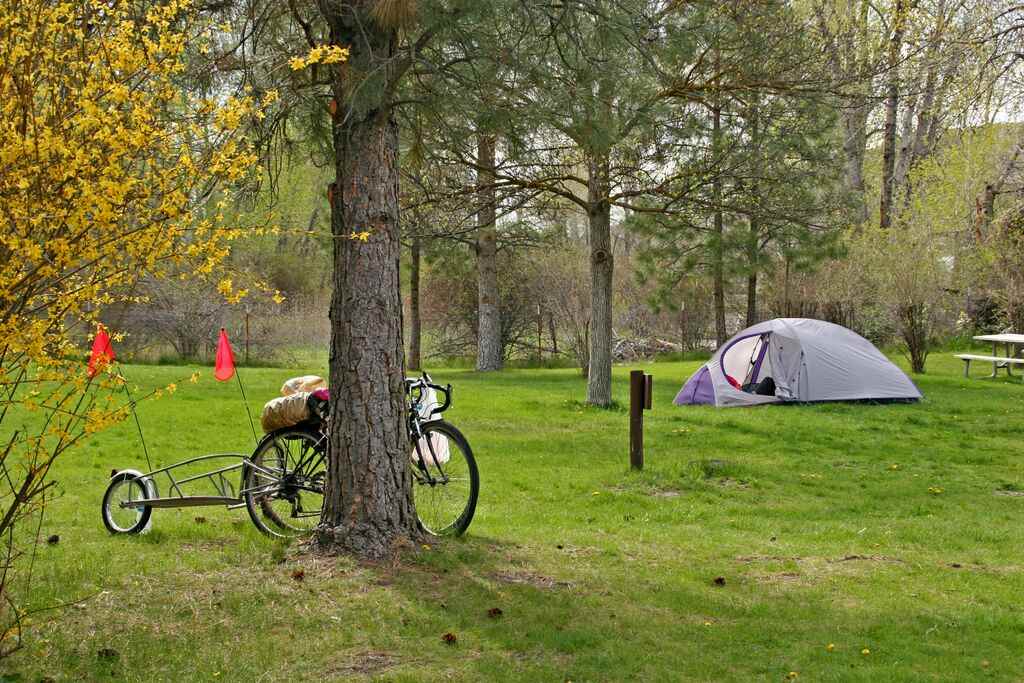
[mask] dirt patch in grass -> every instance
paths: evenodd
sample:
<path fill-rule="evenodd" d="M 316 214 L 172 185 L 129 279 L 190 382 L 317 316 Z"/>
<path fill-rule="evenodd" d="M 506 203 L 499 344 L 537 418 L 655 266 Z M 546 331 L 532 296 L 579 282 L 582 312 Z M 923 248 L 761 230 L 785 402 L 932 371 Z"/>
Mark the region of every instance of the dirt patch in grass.
<path fill-rule="evenodd" d="M 238 540 L 231 538 L 223 538 L 195 543 L 187 542 L 181 544 L 180 548 L 184 551 L 207 551 L 218 550 L 238 544 Z"/>
<path fill-rule="evenodd" d="M 942 564 L 942 566 L 955 570 L 975 572 L 999 576 L 1007 576 L 1018 575 L 1024 572 L 1024 567 L 1017 565 L 987 565 L 970 562 L 966 563 L 954 561 Z"/>
<path fill-rule="evenodd" d="M 781 585 L 800 584 L 811 584 L 809 576 L 796 572 L 773 572 L 770 573 L 755 575 L 752 578 L 761 583 Z"/>
<path fill-rule="evenodd" d="M 810 556 L 781 556 L 752 555 L 748 556 L 737 556 L 734 560 L 744 563 L 773 562 L 782 562 L 787 561 L 799 563 L 838 563 L 856 561 L 889 562 L 896 563 L 903 563 L 902 559 L 880 555 L 850 555 L 834 558 L 826 558 Z"/>
<path fill-rule="evenodd" d="M 739 479 L 735 479 L 728 477 L 723 477 L 716 480 L 709 480 L 713 483 L 725 488 L 731 488 L 748 489 L 750 486 L 749 482 Z"/>
<path fill-rule="evenodd" d="M 521 585 L 529 585 L 541 589 L 547 590 L 561 588 L 572 588 L 575 584 L 568 581 L 560 581 L 537 573 L 526 571 L 501 571 L 490 573 L 491 578 L 503 583 Z"/>
<path fill-rule="evenodd" d="M 901 559 L 880 555 L 848 555 L 840 557 L 796 556 L 768 556 L 754 555 L 735 557 L 736 561 L 744 564 L 753 565 L 747 575 L 752 580 L 759 583 L 780 588 L 812 585 L 820 580 L 825 580 L 833 576 L 849 576 L 871 570 L 866 567 L 882 564 L 903 564 Z M 783 563 L 796 564 L 795 568 L 788 567 L 770 571 L 757 570 L 755 565 Z"/>
<path fill-rule="evenodd" d="M 1011 497 L 1024 497 L 1024 491 L 1004 489 L 999 489 L 994 491 L 994 495 L 998 496 Z"/>
<path fill-rule="evenodd" d="M 575 559 L 582 558 L 592 557 L 600 553 L 599 548 L 588 546 L 576 546 L 560 543 L 555 546 L 557 550 Z"/>
<path fill-rule="evenodd" d="M 828 560 L 829 562 L 834 563 L 857 561 L 904 563 L 902 559 L 881 555 L 855 555 L 848 555 L 841 558 L 836 558 Z"/>
<path fill-rule="evenodd" d="M 398 658 L 386 652 L 374 651 L 368 651 L 354 654 L 349 661 L 341 666 L 330 668 L 326 673 L 331 677 L 345 677 L 353 675 L 373 675 L 394 667 L 398 664 Z"/>
<path fill-rule="evenodd" d="M 640 483 L 628 486 L 620 484 L 612 487 L 608 490 L 614 493 L 621 494 L 634 493 L 647 496 L 659 498 L 676 498 L 682 495 L 683 492 L 679 489 L 655 484 Z"/>

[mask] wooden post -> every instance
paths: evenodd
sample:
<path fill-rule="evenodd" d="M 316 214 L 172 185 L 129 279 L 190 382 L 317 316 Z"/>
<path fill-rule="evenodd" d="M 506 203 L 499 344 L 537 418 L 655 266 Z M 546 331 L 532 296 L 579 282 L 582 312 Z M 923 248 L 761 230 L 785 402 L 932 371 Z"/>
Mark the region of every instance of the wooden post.
<path fill-rule="evenodd" d="M 651 409 L 652 403 L 653 377 L 640 370 L 635 370 L 630 372 L 630 464 L 632 469 L 642 470 L 644 461 L 643 442 L 643 411 Z"/>

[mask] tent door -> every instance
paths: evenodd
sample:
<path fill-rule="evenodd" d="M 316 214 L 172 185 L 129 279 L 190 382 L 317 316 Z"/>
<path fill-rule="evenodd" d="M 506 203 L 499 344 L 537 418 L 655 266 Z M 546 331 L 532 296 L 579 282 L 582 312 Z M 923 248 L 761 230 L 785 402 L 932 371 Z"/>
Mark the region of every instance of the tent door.
<path fill-rule="evenodd" d="M 776 334 L 771 337 L 768 353 L 768 357 L 774 372 L 773 376 L 776 387 L 776 396 L 784 400 L 799 400 L 803 366 L 803 352 L 798 340 Z"/>

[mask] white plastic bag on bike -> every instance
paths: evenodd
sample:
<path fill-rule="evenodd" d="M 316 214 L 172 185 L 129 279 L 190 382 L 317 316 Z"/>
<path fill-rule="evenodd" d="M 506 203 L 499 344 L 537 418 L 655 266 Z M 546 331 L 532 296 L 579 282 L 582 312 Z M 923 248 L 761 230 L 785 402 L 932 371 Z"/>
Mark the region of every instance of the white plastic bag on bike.
<path fill-rule="evenodd" d="M 421 422 L 427 422 L 441 419 L 440 415 L 431 415 L 433 409 L 440 406 L 435 389 L 429 388 L 425 388 L 420 398 L 418 411 Z"/>
<path fill-rule="evenodd" d="M 447 437 L 443 434 L 438 432 L 432 432 L 429 436 L 429 444 L 426 436 L 420 438 L 417 446 L 413 448 L 412 458 L 414 462 L 419 462 L 419 458 L 422 453 L 423 461 L 427 466 L 433 466 L 442 465 L 448 462 L 450 458 L 450 451 Z"/>

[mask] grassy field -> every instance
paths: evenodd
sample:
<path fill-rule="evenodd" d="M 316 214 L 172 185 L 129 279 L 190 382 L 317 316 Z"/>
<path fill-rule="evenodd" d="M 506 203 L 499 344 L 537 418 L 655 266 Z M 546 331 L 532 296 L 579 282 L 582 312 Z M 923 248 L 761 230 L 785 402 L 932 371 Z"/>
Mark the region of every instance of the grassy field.
<path fill-rule="evenodd" d="M 1024 680 L 1024 466 L 1020 454 L 1024 389 L 1019 380 L 962 380 L 960 363 L 947 354 L 930 359 L 930 374 L 916 379 L 927 398 L 920 405 L 817 405 L 724 410 L 673 407 L 670 400 L 698 362 L 644 365 L 655 377 L 655 408 L 647 417 L 647 469 L 638 475 L 627 470 L 627 413 L 583 408 L 584 383 L 573 370 L 515 370 L 487 376 L 464 370 L 435 371 L 435 379 L 456 386 L 450 419 L 467 434 L 481 467 L 482 493 L 475 520 L 466 538 L 409 550 L 397 564 L 371 565 L 309 555 L 260 537 L 242 509 L 155 510 L 151 534 L 112 538 L 101 525 L 100 502 L 111 468 L 145 467 L 133 423 L 98 435 L 62 461 L 56 473 L 63 494 L 49 509 L 40 533 L 61 540 L 40 546 L 28 608 L 81 601 L 35 617 L 22 652 L 3 665 L 20 680 L 241 681 L 319 680 L 462 681 L 782 680 L 791 677 L 813 681 Z M 161 464 L 208 451 L 249 451 L 253 439 L 234 384 L 216 385 L 207 369 L 198 385 L 183 382 L 191 368 L 128 366 L 125 374 L 142 389 L 179 381 L 177 393 L 139 407 L 151 451 Z M 254 408 L 275 394 L 288 369 L 241 370 Z M 628 366 L 615 370 L 615 397 L 626 404 Z"/>

